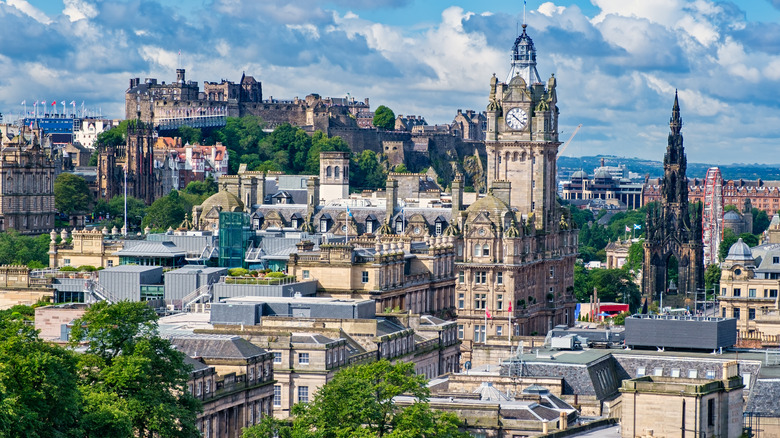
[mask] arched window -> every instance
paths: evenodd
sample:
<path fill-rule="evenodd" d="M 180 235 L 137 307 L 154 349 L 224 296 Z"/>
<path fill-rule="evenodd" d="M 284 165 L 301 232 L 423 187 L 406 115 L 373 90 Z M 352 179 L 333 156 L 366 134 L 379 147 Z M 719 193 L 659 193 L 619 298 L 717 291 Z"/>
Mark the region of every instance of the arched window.
<path fill-rule="evenodd" d="M 340 179 L 340 170 L 339 166 L 335 166 L 334 173 L 334 178 L 336 179 Z"/>
<path fill-rule="evenodd" d="M 490 254 L 490 249 L 488 244 L 485 244 L 483 247 L 482 252 L 483 256 L 489 256 Z"/>
<path fill-rule="evenodd" d="M 482 254 L 482 247 L 480 244 L 476 244 L 474 247 L 474 256 L 476 257 L 480 257 Z"/>
<path fill-rule="evenodd" d="M 331 168 L 329 165 L 326 169 L 326 177 L 331 177 Z"/>

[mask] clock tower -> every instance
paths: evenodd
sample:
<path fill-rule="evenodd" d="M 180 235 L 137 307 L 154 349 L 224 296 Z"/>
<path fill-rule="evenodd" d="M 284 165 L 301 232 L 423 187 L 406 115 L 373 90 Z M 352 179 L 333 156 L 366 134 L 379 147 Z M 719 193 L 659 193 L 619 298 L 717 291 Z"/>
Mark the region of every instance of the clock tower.
<path fill-rule="evenodd" d="M 532 217 L 537 229 L 552 231 L 559 223 L 554 214 L 556 210 L 556 160 L 559 145 L 557 127 L 558 114 L 555 76 L 551 75 L 546 84 L 542 82 L 536 69 L 536 53 L 532 39 L 528 35 L 524 23 L 522 33 L 514 42 L 510 75 L 507 83 L 499 82 L 495 75 L 491 78 L 489 102 L 487 109 L 486 147 L 488 163 L 488 186 L 492 187 L 496 181 L 510 181 L 510 206 L 526 218 Z"/>

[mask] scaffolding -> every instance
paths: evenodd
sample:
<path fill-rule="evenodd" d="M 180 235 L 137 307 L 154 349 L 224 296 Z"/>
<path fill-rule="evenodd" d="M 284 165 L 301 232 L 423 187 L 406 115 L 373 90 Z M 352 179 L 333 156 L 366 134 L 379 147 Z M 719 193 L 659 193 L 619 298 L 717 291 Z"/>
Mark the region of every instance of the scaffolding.
<path fill-rule="evenodd" d="M 714 263 L 718 263 L 718 256 L 720 243 L 722 238 L 723 204 L 723 199 L 722 192 L 723 182 L 721 173 L 718 167 L 713 167 L 708 169 L 705 181 L 705 188 L 703 212 L 702 217 L 704 264 L 706 266 Z"/>

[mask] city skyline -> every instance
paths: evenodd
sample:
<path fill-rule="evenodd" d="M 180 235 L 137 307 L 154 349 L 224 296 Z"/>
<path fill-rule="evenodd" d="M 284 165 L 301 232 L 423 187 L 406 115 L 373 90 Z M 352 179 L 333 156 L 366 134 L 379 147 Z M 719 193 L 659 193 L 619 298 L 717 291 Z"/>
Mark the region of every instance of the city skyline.
<path fill-rule="evenodd" d="M 194 4 L 181 0 L 97 2 L 82 0 L 48 1 L 8 0 L 0 3 L 0 16 L 7 25 L 1 33 L 0 65 L 5 73 L 0 82 L 0 109 L 9 119 L 36 100 L 81 102 L 92 108 L 101 108 L 106 117 L 122 117 L 124 92 L 131 77 L 153 77 L 166 81 L 175 80 L 175 67 L 185 67 L 188 79 L 199 81 L 238 80 L 243 71 L 262 81 L 264 98 L 288 99 L 314 93 L 334 97 L 370 98 L 372 107 L 387 105 L 397 113 L 423 115 L 429 123 L 450 123 L 458 108 L 484 111 L 492 72 L 503 81 L 508 73 L 510 49 L 523 19 L 523 1 L 501 1 L 479 6 L 469 2 L 424 2 L 410 0 L 303 2 L 226 0 Z M 738 162 L 780 163 L 780 151 L 774 147 L 779 131 L 780 104 L 771 98 L 780 90 L 780 56 L 776 55 L 780 39 L 780 1 L 754 0 L 743 4 L 674 0 L 652 2 L 608 0 L 543 2 L 527 1 L 526 21 L 538 53 L 538 70 L 543 80 L 555 72 L 561 103 L 561 141 L 566 141 L 577 124 L 584 124 L 565 154 L 572 156 L 606 154 L 659 160 L 665 149 L 669 114 L 675 89 L 679 90 L 686 148 L 690 161 L 723 164 Z"/>

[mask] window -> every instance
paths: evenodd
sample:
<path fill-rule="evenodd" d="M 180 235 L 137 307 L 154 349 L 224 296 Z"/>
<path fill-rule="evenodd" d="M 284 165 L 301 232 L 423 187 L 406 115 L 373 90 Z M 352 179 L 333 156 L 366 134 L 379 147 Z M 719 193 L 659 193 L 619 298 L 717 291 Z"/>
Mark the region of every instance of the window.
<path fill-rule="evenodd" d="M 707 422 L 708 426 L 714 426 L 715 422 L 714 424 L 715 418 L 714 420 L 715 412 L 714 399 L 709 399 L 707 405 Z"/>
<path fill-rule="evenodd" d="M 458 339 L 463 339 L 464 337 L 464 325 L 460 324 L 462 325 L 458 325 Z"/>
<path fill-rule="evenodd" d="M 723 287 L 721 293 L 722 295 L 726 295 L 727 291 L 727 288 L 725 287 Z"/>
<path fill-rule="evenodd" d="M 756 310 L 755 308 L 752 308 L 748 309 L 748 319 L 751 320 L 755 320 L 756 314 Z"/>
<path fill-rule="evenodd" d="M 496 310 L 503 310 L 503 294 L 497 294 L 497 301 Z"/>
<path fill-rule="evenodd" d="M 459 271 L 458 274 L 458 282 L 462 284 L 463 283 L 465 282 L 465 275 L 464 271 Z"/>
<path fill-rule="evenodd" d="M 281 387 L 280 385 L 276 385 L 274 386 L 273 395 L 273 405 L 276 406 L 281 406 Z"/>
<path fill-rule="evenodd" d="M 502 285 L 503 283 L 503 272 L 497 272 L 496 275 L 496 284 L 498 285 Z"/>
<path fill-rule="evenodd" d="M 555 274 L 555 267 L 550 267 L 550 278 L 554 278 Z"/>
<path fill-rule="evenodd" d="M 71 262 L 69 258 L 66 258 L 63 260 L 65 265 L 68 266 L 69 266 Z"/>
<path fill-rule="evenodd" d="M 487 272 L 485 271 L 477 271 L 475 274 L 475 283 L 478 284 L 486 284 L 487 282 Z"/>
<path fill-rule="evenodd" d="M 196 396 L 201 396 L 202 390 L 202 384 L 204 383 L 199 381 L 197 384 L 196 388 Z"/>
<path fill-rule="evenodd" d="M 769 292 L 769 297 L 772 298 L 777 298 L 778 294 L 778 290 L 776 289 L 770 289 Z"/>
<path fill-rule="evenodd" d="M 733 292 L 733 296 L 736 297 L 740 297 L 741 295 L 741 289 L 739 288 L 734 288 Z"/>
<path fill-rule="evenodd" d="M 688 378 L 695 379 L 698 377 L 698 371 L 695 369 L 690 369 L 688 372 Z"/>
<path fill-rule="evenodd" d="M 724 308 L 726 307 L 722 308 L 722 317 L 725 318 L 726 316 L 726 308 Z"/>
<path fill-rule="evenodd" d="M 458 309 L 464 309 L 465 301 L 465 294 L 463 293 L 459 293 L 458 296 Z"/>
<path fill-rule="evenodd" d="M 400 219 L 396 221 L 396 233 L 403 233 L 404 229 L 403 219 Z"/>
<path fill-rule="evenodd" d="M 678 378 L 680 377 L 680 369 L 672 369 L 671 372 L 671 377 Z"/>
<path fill-rule="evenodd" d="M 733 318 L 737 319 L 738 321 L 740 318 L 740 309 L 738 308 L 734 308 L 733 311 Z"/>
<path fill-rule="evenodd" d="M 502 336 L 503 334 L 503 326 L 497 326 L 496 329 L 496 335 L 498 336 Z"/>
<path fill-rule="evenodd" d="M 637 370 L 637 377 L 641 377 L 645 376 L 645 371 L 646 371 L 645 367 L 638 367 Z"/>
<path fill-rule="evenodd" d="M 474 342 L 485 342 L 485 326 L 483 325 L 475 325 L 474 328 Z"/>
<path fill-rule="evenodd" d="M 442 232 L 442 224 L 441 222 L 437 222 L 435 225 L 435 234 L 436 236 L 440 236 Z"/>
<path fill-rule="evenodd" d="M 373 233 L 373 221 L 369 220 L 367 220 L 366 223 L 366 232 L 369 233 Z"/>
<path fill-rule="evenodd" d="M 113 267 L 113 260 L 107 260 L 107 267 Z"/>
<path fill-rule="evenodd" d="M 277 364 L 281 364 L 282 362 L 282 353 L 280 352 L 274 352 L 273 355 L 273 363 Z"/>
<path fill-rule="evenodd" d="M 368 283 L 369 281 L 369 275 L 368 271 L 362 271 L 362 283 Z"/>
<path fill-rule="evenodd" d="M 490 254 L 490 250 L 489 245 L 485 244 L 486 245 L 483 245 L 482 255 L 485 256 L 489 256 Z"/>
<path fill-rule="evenodd" d="M 254 367 L 250 367 L 248 370 L 248 379 L 250 382 L 254 380 Z"/>
<path fill-rule="evenodd" d="M 742 380 L 744 387 L 745 391 L 750 389 L 751 381 L 751 374 L 749 373 L 743 373 L 742 376 Z"/>
<path fill-rule="evenodd" d="M 308 270 L 303 270 L 302 273 L 302 278 L 305 279 L 309 279 L 310 277 L 310 271 Z"/>
<path fill-rule="evenodd" d="M 780 264 L 780 256 L 773 256 L 773 264 Z"/>
<path fill-rule="evenodd" d="M 205 385 L 205 393 L 208 394 L 211 392 L 211 382 L 210 380 L 206 380 Z"/>
<path fill-rule="evenodd" d="M 475 309 L 485 309 L 486 307 L 486 298 L 487 294 L 476 294 L 474 295 L 475 299 Z"/>
<path fill-rule="evenodd" d="M 323 233 L 327 232 L 328 228 L 328 220 L 326 219 L 321 219 L 320 224 L 320 232 Z"/>
<path fill-rule="evenodd" d="M 715 379 L 715 371 L 711 370 L 706 371 L 706 375 L 705 373 L 707 379 Z"/>
<path fill-rule="evenodd" d="M 663 376 L 663 369 L 662 367 L 658 367 L 654 369 L 653 374 L 655 376 Z"/>
<path fill-rule="evenodd" d="M 474 247 L 474 256 L 476 257 L 480 257 L 482 254 L 482 246 L 478 244 L 477 243 Z"/>
<path fill-rule="evenodd" d="M 755 298 L 756 296 L 756 289 L 749 289 L 749 295 L 747 295 L 751 298 Z"/>
<path fill-rule="evenodd" d="M 309 353 L 299 353 L 298 358 L 298 360 L 299 364 L 306 365 L 310 364 L 309 363 Z"/>
<path fill-rule="evenodd" d="M 298 402 L 301 403 L 308 403 L 309 399 L 308 400 L 309 395 L 308 386 L 301 386 L 299 387 L 298 388 Z"/>

